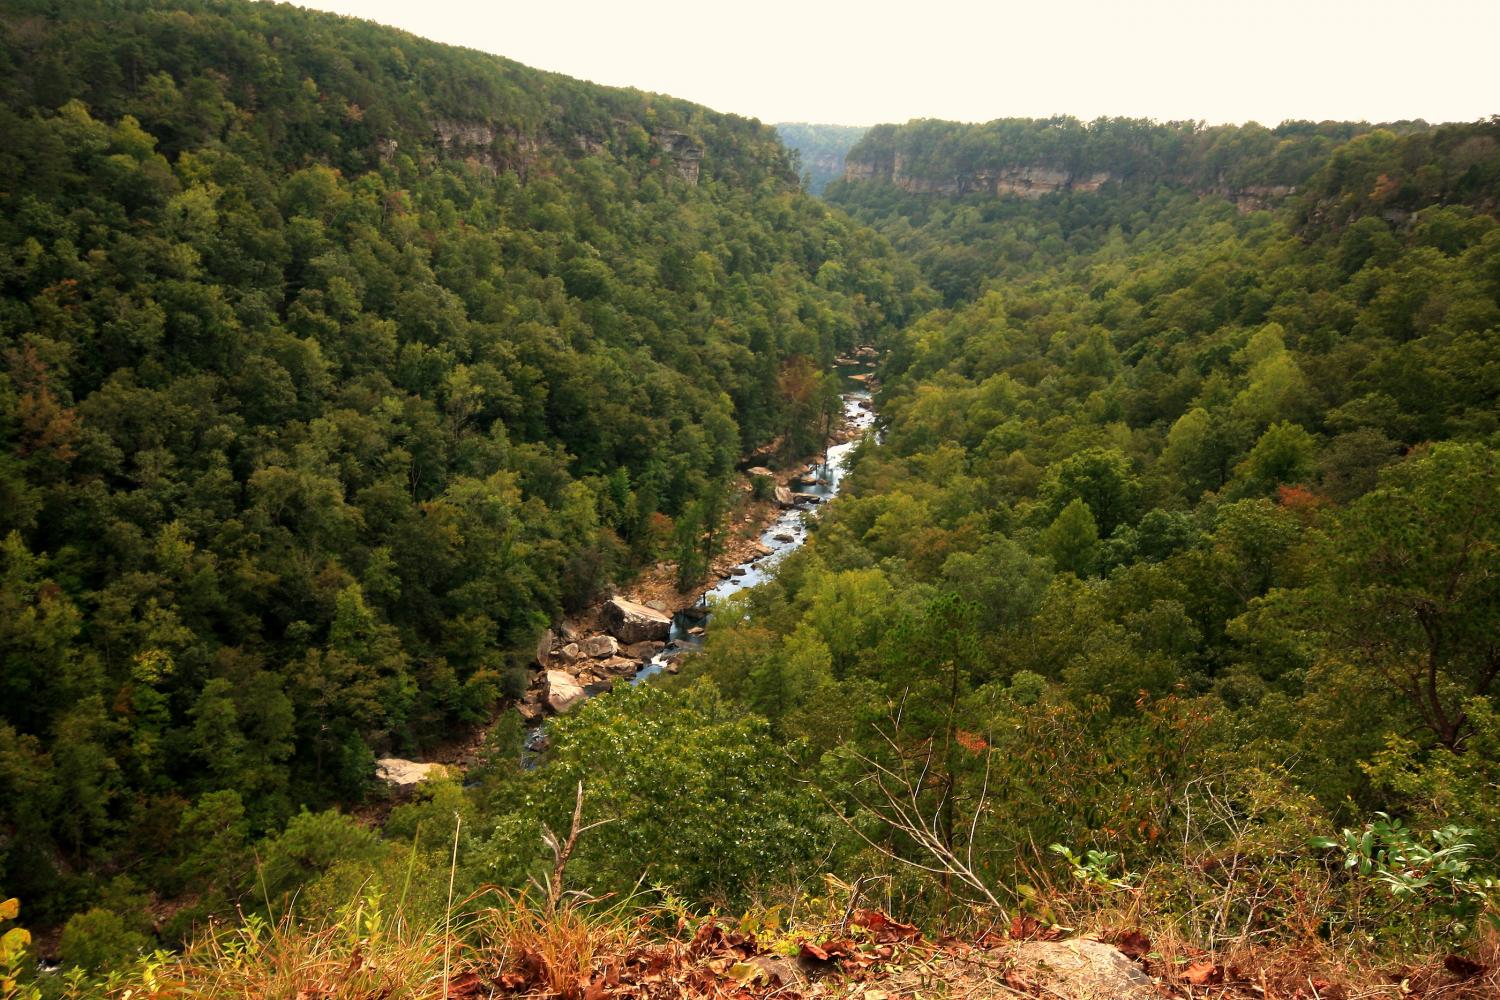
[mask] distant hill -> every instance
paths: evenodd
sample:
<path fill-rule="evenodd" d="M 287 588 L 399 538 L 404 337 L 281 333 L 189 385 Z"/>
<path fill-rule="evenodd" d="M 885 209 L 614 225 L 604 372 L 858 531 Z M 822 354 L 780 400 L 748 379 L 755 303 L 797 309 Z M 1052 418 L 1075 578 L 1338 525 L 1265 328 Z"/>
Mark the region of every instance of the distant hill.
<path fill-rule="evenodd" d="M 785 145 L 799 154 L 801 168 L 808 178 L 807 191 L 820 196 L 829 182 L 844 177 L 845 155 L 866 133 L 868 127 L 801 123 L 779 123 L 775 127 Z"/>

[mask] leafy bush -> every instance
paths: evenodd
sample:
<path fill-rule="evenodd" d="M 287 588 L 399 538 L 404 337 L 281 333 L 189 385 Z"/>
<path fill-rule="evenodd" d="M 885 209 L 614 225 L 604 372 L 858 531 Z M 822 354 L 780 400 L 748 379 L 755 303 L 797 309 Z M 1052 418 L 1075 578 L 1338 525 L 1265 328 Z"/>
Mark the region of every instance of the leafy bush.
<path fill-rule="evenodd" d="M 1388 911 L 1389 924 L 1382 929 L 1390 933 L 1409 934 L 1412 927 L 1421 927 L 1437 936 L 1459 941 L 1466 939 L 1481 920 L 1500 930 L 1500 883 L 1491 867 L 1483 864 L 1472 841 L 1473 831 L 1452 825 L 1434 830 L 1425 839 L 1398 819 L 1383 813 L 1359 830 L 1344 828 L 1338 838 L 1320 837 L 1310 841 L 1314 848 L 1332 851 L 1346 873 L 1380 886 L 1394 904 Z"/>

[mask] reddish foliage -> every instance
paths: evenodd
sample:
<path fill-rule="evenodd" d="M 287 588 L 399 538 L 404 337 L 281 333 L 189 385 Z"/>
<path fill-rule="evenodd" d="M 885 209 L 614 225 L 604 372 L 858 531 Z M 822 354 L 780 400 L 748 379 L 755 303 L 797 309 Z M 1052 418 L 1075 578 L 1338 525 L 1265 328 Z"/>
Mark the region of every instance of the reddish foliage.
<path fill-rule="evenodd" d="M 1012 919 L 1009 931 L 1009 937 L 1013 940 L 1029 940 L 1048 941 L 1060 939 L 1063 935 L 1063 930 L 1053 925 L 1044 925 L 1033 917 L 1018 914 Z"/>
<path fill-rule="evenodd" d="M 1116 931 L 1105 939 L 1129 958 L 1139 961 L 1148 956 L 1151 950 L 1151 943 L 1149 938 L 1141 931 L 1137 929 Z"/>
<path fill-rule="evenodd" d="M 960 729 L 956 731 L 955 738 L 960 746 L 973 753 L 980 753 L 988 749 L 988 741 L 979 734 Z"/>
<path fill-rule="evenodd" d="M 888 943 L 920 940 L 922 936 L 920 930 L 914 925 L 897 922 L 879 910 L 856 909 L 849 920 L 852 925 L 869 931 L 877 942 Z"/>
<path fill-rule="evenodd" d="M 1298 514 L 1308 514 L 1328 505 L 1328 499 L 1314 492 L 1304 485 L 1283 485 L 1278 488 L 1278 500 L 1280 505 Z"/>

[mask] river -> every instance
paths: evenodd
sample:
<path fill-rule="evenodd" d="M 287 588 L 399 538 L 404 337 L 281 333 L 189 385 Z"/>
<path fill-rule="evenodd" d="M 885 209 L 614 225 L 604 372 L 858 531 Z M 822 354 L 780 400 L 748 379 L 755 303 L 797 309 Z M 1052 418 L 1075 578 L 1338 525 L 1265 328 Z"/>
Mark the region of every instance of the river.
<path fill-rule="evenodd" d="M 828 447 L 820 463 L 809 467 L 810 484 L 792 483 L 793 495 L 808 498 L 781 512 L 761 533 L 759 540 L 767 552 L 731 568 L 728 574 L 704 594 L 695 608 L 674 614 L 668 645 L 630 678 L 630 684 L 639 684 L 667 670 L 670 662 L 701 648 L 703 631 L 710 623 L 713 604 L 768 579 L 777 564 L 807 541 L 807 519 L 817 516 L 824 504 L 838 493 L 847 469 L 847 460 L 868 429 L 873 426 L 875 417 L 870 393 L 854 375 L 869 373 L 869 365 L 840 365 L 845 391 L 842 398 L 844 425 L 850 432 L 846 441 Z M 544 721 L 528 731 L 524 742 L 527 760 L 523 766 L 530 766 L 546 745 L 546 725 Z"/>
<path fill-rule="evenodd" d="M 837 494 L 846 471 L 847 458 L 874 422 L 869 393 L 862 390 L 847 392 L 842 396 L 845 426 L 855 432 L 847 442 L 829 446 L 823 461 L 812 468 L 809 477 L 817 481 L 811 485 L 792 485 L 793 495 L 817 497 L 816 501 L 806 506 L 800 503 L 780 513 L 761 533 L 759 541 L 769 551 L 731 569 L 729 574 L 700 598 L 700 610 L 676 613 L 667 647 L 631 678 L 632 685 L 663 672 L 669 661 L 699 647 L 702 640 L 689 633 L 694 626 L 706 627 L 712 615 L 703 613 L 717 602 L 768 579 L 776 564 L 807 541 L 806 518 L 816 516 L 822 505 Z"/>

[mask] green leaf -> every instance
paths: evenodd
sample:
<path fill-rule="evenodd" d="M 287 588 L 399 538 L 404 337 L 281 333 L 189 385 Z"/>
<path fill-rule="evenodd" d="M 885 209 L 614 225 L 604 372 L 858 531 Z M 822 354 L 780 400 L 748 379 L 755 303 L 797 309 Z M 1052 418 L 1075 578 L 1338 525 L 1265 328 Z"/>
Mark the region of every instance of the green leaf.
<path fill-rule="evenodd" d="M 761 979 L 765 979 L 765 970 L 758 965 L 750 962 L 741 962 L 733 965 L 727 970 L 727 975 L 744 986 Z"/>

